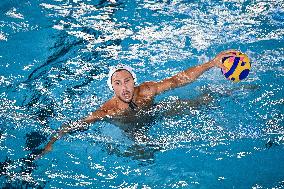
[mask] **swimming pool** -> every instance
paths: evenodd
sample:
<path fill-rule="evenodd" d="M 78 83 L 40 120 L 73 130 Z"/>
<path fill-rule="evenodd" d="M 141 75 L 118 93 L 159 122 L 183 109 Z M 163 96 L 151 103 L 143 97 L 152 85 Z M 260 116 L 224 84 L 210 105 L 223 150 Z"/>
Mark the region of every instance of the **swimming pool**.
<path fill-rule="evenodd" d="M 1 188 L 284 188 L 284 125 L 283 102 L 284 28 L 284 1 L 239 1 L 229 0 L 222 2 L 207 1 L 157 0 L 139 0 L 133 1 L 107 0 L 32 0 L 1 0 L 0 5 L 1 26 L 0 33 L 0 98 L 1 109 L 0 120 L 0 182 Z M 252 63 L 252 71 L 246 80 L 236 84 L 226 80 L 217 68 L 208 71 L 195 82 L 187 86 L 166 93 L 156 98 L 156 102 L 170 103 L 175 100 L 184 100 L 197 98 L 205 92 L 213 96 L 213 101 L 207 105 L 194 109 L 189 109 L 186 113 L 167 116 L 157 116 L 146 132 L 149 142 L 136 142 L 130 139 L 115 125 L 104 122 L 93 123 L 88 131 L 75 133 L 67 136 L 55 143 L 53 151 L 37 161 L 32 161 L 30 155 L 36 152 L 44 146 L 54 130 L 58 129 L 62 123 L 81 118 L 98 107 L 113 95 L 106 85 L 108 68 L 121 62 L 130 65 L 135 69 L 139 83 L 152 80 L 157 81 L 170 76 L 191 66 L 199 64 L 212 58 L 219 52 L 231 48 L 239 49 L 250 56 Z"/>

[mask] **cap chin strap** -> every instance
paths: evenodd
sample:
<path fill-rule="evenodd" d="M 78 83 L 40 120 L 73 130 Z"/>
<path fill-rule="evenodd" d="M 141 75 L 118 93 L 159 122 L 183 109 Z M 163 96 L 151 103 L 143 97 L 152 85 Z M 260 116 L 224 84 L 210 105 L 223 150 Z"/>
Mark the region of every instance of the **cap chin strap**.
<path fill-rule="evenodd" d="M 137 83 L 137 79 L 136 75 L 133 71 L 133 69 L 129 66 L 121 64 L 118 64 L 120 65 L 110 67 L 110 71 L 109 71 L 107 83 L 111 91 L 112 90 L 113 92 L 112 81 L 111 83 L 112 76 L 116 71 L 121 70 L 125 70 L 129 72 L 132 76 L 134 80 L 134 83 Z"/>
<path fill-rule="evenodd" d="M 138 108 L 137 103 L 136 105 L 133 101 L 133 97 L 130 102 L 126 102 L 122 99 L 119 97 L 117 97 L 119 100 L 125 103 L 127 103 L 130 108 L 130 109 L 135 110 Z"/>
<path fill-rule="evenodd" d="M 128 103 L 129 105 L 129 107 L 133 110 L 137 109 L 138 107 L 132 100 Z"/>

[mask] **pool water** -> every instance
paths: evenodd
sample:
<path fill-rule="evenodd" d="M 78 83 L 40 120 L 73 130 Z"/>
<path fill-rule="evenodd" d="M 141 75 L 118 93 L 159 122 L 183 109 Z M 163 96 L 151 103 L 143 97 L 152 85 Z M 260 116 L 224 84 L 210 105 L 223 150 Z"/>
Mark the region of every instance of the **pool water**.
<path fill-rule="evenodd" d="M 7 188 L 255 188 L 284 188 L 284 92 L 283 88 L 284 64 L 284 1 L 241 1 L 227 0 L 223 2 L 207 1 L 161 0 L 21 0 L 1 0 L 0 5 L 0 108 L 0 188 Z M 122 63 L 132 66 L 138 77 L 138 83 L 161 80 L 187 68 L 208 61 L 218 53 L 227 49 L 237 49 L 247 54 L 251 60 L 252 68 L 248 78 L 238 83 L 226 80 L 219 69 L 215 68 L 208 71 L 192 84 L 165 93 L 155 98 L 155 103 L 170 104 L 176 101 L 185 101 L 209 94 L 213 99 L 207 104 L 193 108 L 189 107 L 166 116 L 158 113 L 154 115 L 154 121 L 146 126 L 143 134 L 147 137 L 147 141 L 136 141 L 129 137 L 116 125 L 106 122 L 98 122 L 91 125 L 87 131 L 75 133 L 64 137 L 55 143 L 52 151 L 40 159 L 33 161 L 33 154 L 37 154 L 45 145 L 54 131 L 64 123 L 80 119 L 97 108 L 113 95 L 106 84 L 109 67 Z"/>

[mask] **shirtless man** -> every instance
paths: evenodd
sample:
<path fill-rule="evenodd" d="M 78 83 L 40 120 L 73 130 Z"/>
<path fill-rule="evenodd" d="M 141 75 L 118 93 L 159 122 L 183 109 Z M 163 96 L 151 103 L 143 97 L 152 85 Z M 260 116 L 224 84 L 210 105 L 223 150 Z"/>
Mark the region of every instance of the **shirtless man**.
<path fill-rule="evenodd" d="M 168 90 L 183 86 L 192 82 L 195 80 L 206 71 L 214 67 L 218 67 L 227 70 L 222 63 L 222 58 L 230 52 L 231 51 L 225 51 L 217 55 L 215 58 L 208 62 L 194 67 L 189 68 L 173 76 L 157 82 L 149 81 L 150 82 L 145 82 L 138 86 L 135 86 L 136 77 L 131 68 L 127 66 L 121 65 L 117 66 L 110 70 L 108 84 L 114 92 L 114 96 L 109 100 L 104 103 L 101 107 L 82 120 L 75 122 L 67 126 L 62 126 L 55 136 L 53 136 L 45 147 L 41 155 L 41 156 L 48 152 L 52 150 L 52 146 L 56 140 L 57 140 L 67 133 L 73 132 L 79 130 L 83 130 L 87 129 L 87 125 L 94 122 L 101 120 L 107 119 L 115 119 L 123 117 L 123 119 L 128 119 L 130 114 L 134 115 L 138 111 L 146 107 L 150 107 L 152 104 L 155 96 Z"/>

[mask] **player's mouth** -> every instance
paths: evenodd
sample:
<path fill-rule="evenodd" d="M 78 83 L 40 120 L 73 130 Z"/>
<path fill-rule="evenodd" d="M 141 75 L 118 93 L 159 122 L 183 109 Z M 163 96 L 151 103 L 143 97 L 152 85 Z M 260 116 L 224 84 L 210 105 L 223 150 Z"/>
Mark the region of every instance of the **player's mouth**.
<path fill-rule="evenodd" d="M 122 94 L 124 98 L 129 100 L 130 99 L 132 98 L 131 93 L 128 91 L 123 92 Z"/>

